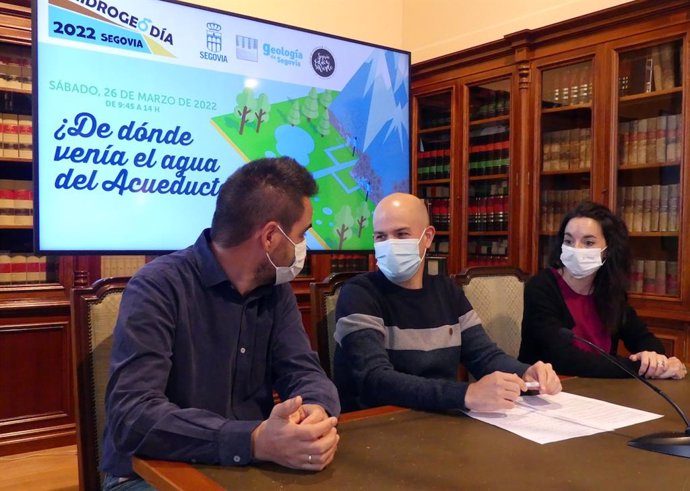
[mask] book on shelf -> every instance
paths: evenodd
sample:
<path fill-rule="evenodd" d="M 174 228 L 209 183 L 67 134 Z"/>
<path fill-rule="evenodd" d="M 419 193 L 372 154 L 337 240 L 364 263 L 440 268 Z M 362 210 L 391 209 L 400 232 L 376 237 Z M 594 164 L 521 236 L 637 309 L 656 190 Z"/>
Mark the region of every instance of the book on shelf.
<path fill-rule="evenodd" d="M 642 164 L 646 163 L 647 149 L 647 131 L 648 119 L 641 119 L 637 121 L 637 135 L 636 139 L 637 143 L 636 150 L 637 154 L 635 158 L 635 164 Z"/>
<path fill-rule="evenodd" d="M 668 226 L 669 220 L 669 187 L 666 185 L 661 185 L 659 192 L 659 225 L 658 230 L 663 232 L 669 230 Z"/>
<path fill-rule="evenodd" d="M 12 180 L 0 179 L 0 226 L 7 225 L 14 225 L 15 205 L 15 188 Z"/>
<path fill-rule="evenodd" d="M 24 226 L 33 226 L 33 196 L 32 181 L 20 180 L 14 180 L 15 192 L 15 197 L 14 206 L 15 210 L 14 219 L 14 224 Z"/>
<path fill-rule="evenodd" d="M 7 285 L 11 284 L 11 264 L 9 251 L 0 251 L 0 285 Z"/>
<path fill-rule="evenodd" d="M 659 46 L 653 46 L 650 51 L 650 57 L 652 65 L 652 82 L 653 90 L 660 90 L 663 88 L 662 77 L 662 66 Z"/>
<path fill-rule="evenodd" d="M 9 158 L 19 158 L 19 135 L 18 114 L 4 113 L 2 115 L 2 157 Z"/>
<path fill-rule="evenodd" d="M 0 285 L 42 283 L 47 282 L 46 268 L 47 260 L 46 256 L 40 256 L 27 253 L 13 253 L 9 251 L 0 251 Z"/>
<path fill-rule="evenodd" d="M 639 124 L 639 120 L 632 120 L 630 123 L 630 128 L 629 147 L 626 153 L 628 160 L 624 163 L 627 165 L 636 165 L 638 162 L 638 154 Z"/>
<path fill-rule="evenodd" d="M 644 263 L 643 278 L 643 282 L 642 293 L 655 293 L 656 283 L 656 271 L 657 261 L 653 260 L 645 260 Z"/>
<path fill-rule="evenodd" d="M 660 231 L 660 197 L 661 185 L 656 184 L 651 186 L 651 207 L 650 216 L 649 231 Z"/>
<path fill-rule="evenodd" d="M 679 207 L 679 184 L 669 184 L 668 211 L 668 230 L 674 232 L 678 230 Z"/>
<path fill-rule="evenodd" d="M 18 157 L 24 159 L 31 159 L 32 157 L 33 144 L 32 139 L 32 117 L 29 115 L 18 115 Z"/>
<path fill-rule="evenodd" d="M 665 232 L 678 230 L 679 198 L 679 184 L 672 184 L 664 185 L 657 184 L 641 186 L 628 186 L 619 188 L 618 212 L 626 224 L 630 232 Z"/>
<path fill-rule="evenodd" d="M 15 57 L 8 57 L 4 68 L 6 72 L 6 77 L 7 83 L 6 88 L 11 89 L 21 89 L 23 88 L 21 80 L 22 80 L 22 63 L 20 59 Z"/>
<path fill-rule="evenodd" d="M 21 75 L 21 81 L 20 85 L 21 89 L 26 90 L 32 90 L 32 79 L 33 77 L 32 72 L 32 68 L 31 59 L 25 57 L 20 59 Z"/>
<path fill-rule="evenodd" d="M 630 283 L 630 292 L 637 293 L 663 295 L 678 295 L 678 265 L 677 261 L 658 260 L 650 259 L 634 259 L 632 265 Z"/>
<path fill-rule="evenodd" d="M 673 51 L 673 44 L 669 43 L 665 43 L 657 47 L 657 51 L 659 55 L 659 61 L 661 68 L 659 76 L 660 80 L 657 84 L 657 90 L 666 89 L 672 89 L 675 85 L 675 69 Z"/>
<path fill-rule="evenodd" d="M 631 276 L 630 287 L 630 291 L 636 293 L 642 293 L 643 289 L 644 265 L 644 260 L 640 259 L 636 259 L 632 261 Z"/>
<path fill-rule="evenodd" d="M 643 219 L 644 197 L 644 186 L 633 186 L 632 191 L 633 194 L 632 203 L 633 212 L 632 223 L 630 230 L 638 232 L 643 230 Z"/>
<path fill-rule="evenodd" d="M 573 129 L 548 132 L 543 133 L 542 138 L 542 170 L 549 171 L 583 169 L 591 168 L 591 128 L 573 128 Z"/>
<path fill-rule="evenodd" d="M 14 254 L 10 254 L 11 271 L 11 275 L 10 277 L 11 283 L 16 284 L 26 283 L 27 279 L 27 259 L 25 255 L 21 254 Z"/>
<path fill-rule="evenodd" d="M 27 283 L 39 283 L 46 280 L 41 276 L 41 270 L 39 257 L 36 255 L 27 255 L 27 278 L 26 276 Z"/>
<path fill-rule="evenodd" d="M 645 137 L 645 145 L 646 153 L 644 157 L 643 161 L 648 164 L 653 163 L 657 163 L 657 151 L 656 147 L 657 143 L 657 118 L 647 118 L 647 129 Z"/>
<path fill-rule="evenodd" d="M 681 136 L 682 128 L 682 122 L 680 114 L 667 115 L 666 149 L 666 162 L 673 163 L 680 163 L 682 152 L 682 140 Z"/>
<path fill-rule="evenodd" d="M 667 160 L 666 154 L 667 138 L 667 116 L 661 115 L 656 118 L 657 121 L 656 126 L 657 130 L 655 140 L 656 138 L 656 155 L 652 161 L 660 163 L 665 163 Z"/>
<path fill-rule="evenodd" d="M 652 190 L 651 185 L 642 186 L 643 194 L 642 208 L 641 231 L 643 232 L 647 232 L 651 231 Z"/>

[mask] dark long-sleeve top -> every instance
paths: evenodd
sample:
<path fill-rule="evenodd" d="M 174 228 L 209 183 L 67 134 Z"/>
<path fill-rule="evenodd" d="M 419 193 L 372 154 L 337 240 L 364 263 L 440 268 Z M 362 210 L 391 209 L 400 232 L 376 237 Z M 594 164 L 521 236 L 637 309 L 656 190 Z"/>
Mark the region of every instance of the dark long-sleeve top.
<path fill-rule="evenodd" d="M 501 351 L 484 331 L 480 320 L 462 291 L 446 277 L 424 275 L 422 289 L 405 289 L 389 281 L 381 271 L 356 276 L 343 286 L 337 302 L 334 365 L 334 377 L 344 411 L 389 404 L 425 410 L 465 409 L 465 395 L 469 384 L 457 380 L 458 364 L 463 363 L 476 379 L 498 370 L 522 375 L 528 367 Z"/>
<path fill-rule="evenodd" d="M 555 277 L 551 270 L 545 268 L 527 282 L 524 292 L 524 311 L 522 325 L 522 337 L 519 358 L 523 362 L 532 363 L 538 360 L 551 363 L 558 374 L 590 377 L 621 378 L 629 375 L 599 354 L 582 350 L 573 345 L 563 328 L 573 330 L 574 321 L 562 295 Z M 647 328 L 631 306 L 627 305 L 624 317 L 616 332 L 612 334 L 610 354 L 617 357 L 619 361 L 634 371 L 639 370 L 639 363 L 616 355 L 618 340 L 622 341 L 629 352 L 652 351 L 664 353 L 663 345 Z"/>
<path fill-rule="evenodd" d="M 110 374 L 106 395 L 106 419 L 103 448 L 102 470 L 116 476 L 131 475 L 131 457 L 135 454 L 143 457 L 223 465 L 245 465 L 251 460 L 251 432 L 269 415 L 273 405 L 272 388 L 284 400 L 301 394 L 305 403 L 320 404 L 330 415 L 339 415 L 340 407 L 335 387 L 326 376 L 309 344 L 291 287 L 287 285 L 259 287 L 243 297 L 234 289 L 210 248 L 209 233 L 206 229 L 192 247 L 158 258 L 141 269 L 130 281 L 124 293 L 113 337 Z"/>

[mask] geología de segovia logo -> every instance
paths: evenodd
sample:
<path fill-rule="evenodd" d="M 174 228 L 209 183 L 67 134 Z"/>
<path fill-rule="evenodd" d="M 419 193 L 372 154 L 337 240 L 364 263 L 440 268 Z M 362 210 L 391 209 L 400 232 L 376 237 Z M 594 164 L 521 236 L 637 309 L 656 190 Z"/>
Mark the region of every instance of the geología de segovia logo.
<path fill-rule="evenodd" d="M 326 78 L 330 77 L 335 72 L 335 60 L 332 54 L 326 49 L 322 47 L 313 50 L 311 59 L 312 66 L 317 75 Z"/>
<path fill-rule="evenodd" d="M 289 49 L 282 46 L 278 47 L 273 46 L 269 43 L 264 43 L 262 47 L 263 55 L 270 58 L 283 65 L 290 66 L 300 67 L 303 55 L 299 49 Z"/>
<path fill-rule="evenodd" d="M 221 53 L 223 46 L 222 29 L 222 25 L 212 22 L 208 22 L 206 25 L 206 31 L 205 40 L 207 51 L 200 51 L 199 54 L 201 59 L 225 63 L 228 63 L 227 55 Z"/>

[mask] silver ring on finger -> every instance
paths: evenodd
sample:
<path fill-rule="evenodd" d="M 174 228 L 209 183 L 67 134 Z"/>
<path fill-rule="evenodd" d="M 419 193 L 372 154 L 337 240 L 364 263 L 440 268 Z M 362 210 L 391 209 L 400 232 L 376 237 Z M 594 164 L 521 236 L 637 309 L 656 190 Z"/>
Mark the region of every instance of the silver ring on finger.
<path fill-rule="evenodd" d="M 312 455 L 308 455 L 308 464 L 311 464 L 312 462 Z"/>

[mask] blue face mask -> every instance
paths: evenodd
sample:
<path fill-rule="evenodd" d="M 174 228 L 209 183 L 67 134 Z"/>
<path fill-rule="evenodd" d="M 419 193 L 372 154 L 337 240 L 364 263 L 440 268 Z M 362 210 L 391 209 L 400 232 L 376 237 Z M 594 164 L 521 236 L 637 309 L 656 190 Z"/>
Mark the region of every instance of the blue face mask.
<path fill-rule="evenodd" d="M 402 283 L 412 278 L 419 268 L 423 260 L 426 250 L 425 248 L 423 257 L 419 257 L 419 243 L 424 236 L 424 232 L 419 239 L 390 239 L 380 242 L 374 242 L 375 255 L 377 260 L 377 266 L 386 277 L 392 282 L 398 284 Z"/>

